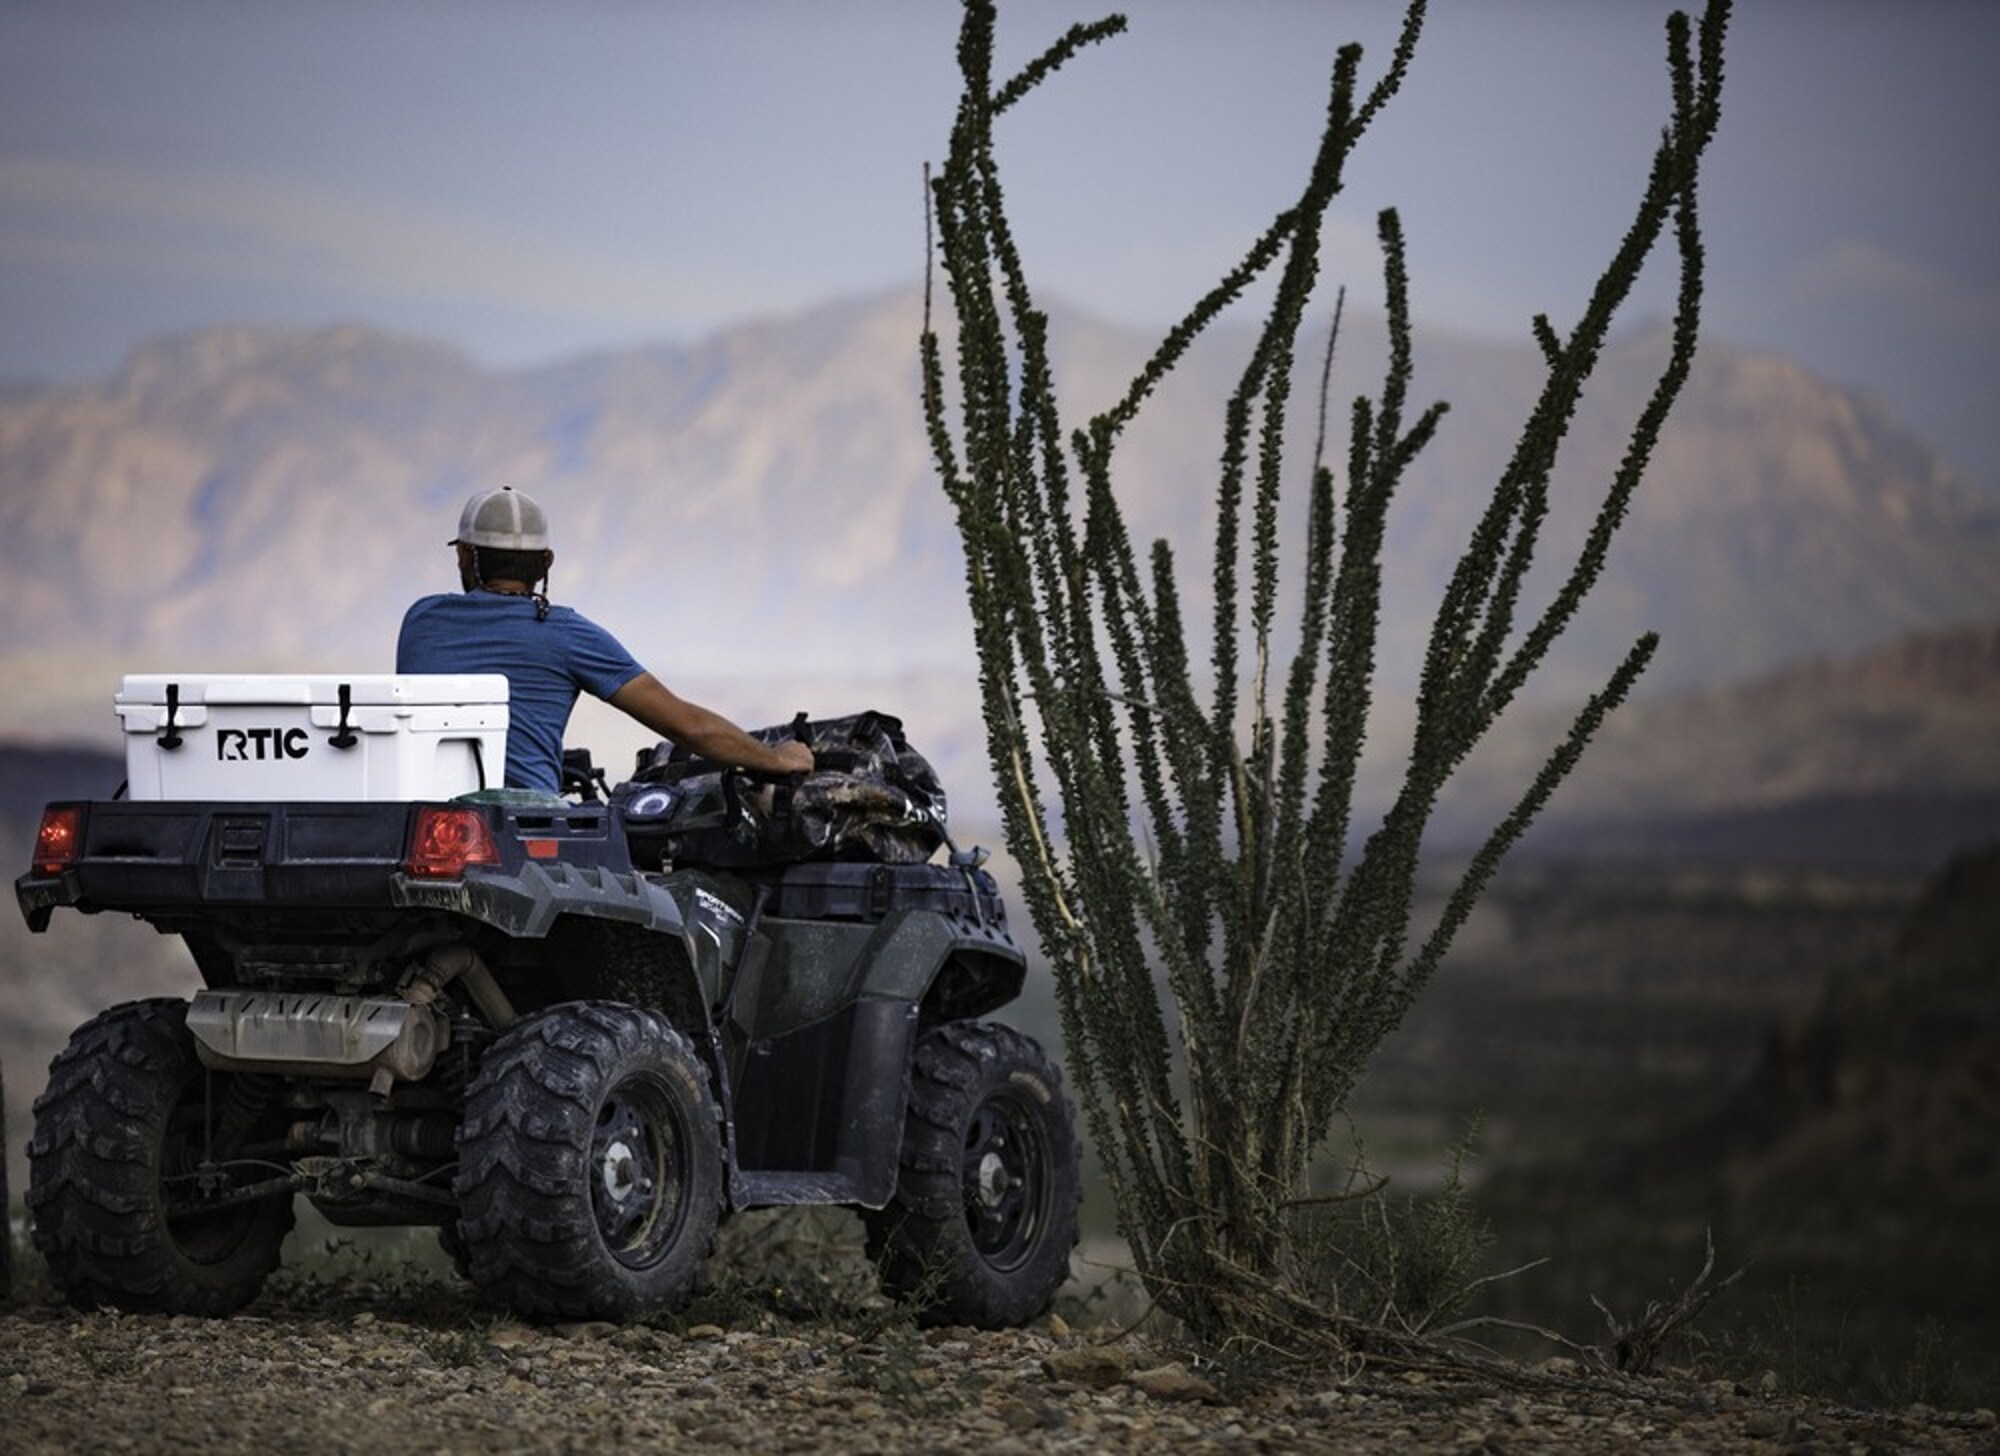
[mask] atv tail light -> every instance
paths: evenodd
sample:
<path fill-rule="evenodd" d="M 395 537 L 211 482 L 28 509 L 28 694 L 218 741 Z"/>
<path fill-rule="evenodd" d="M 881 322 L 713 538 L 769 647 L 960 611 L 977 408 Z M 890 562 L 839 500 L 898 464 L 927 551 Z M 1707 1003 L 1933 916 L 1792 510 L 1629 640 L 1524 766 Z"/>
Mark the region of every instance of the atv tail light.
<path fill-rule="evenodd" d="M 477 809 L 436 805 L 419 807 L 414 821 L 405 868 L 410 875 L 428 878 L 458 878 L 471 865 L 496 865 L 500 863 L 499 850 L 484 816 Z"/>
<path fill-rule="evenodd" d="M 74 806 L 47 808 L 42 817 L 37 835 L 33 859 L 33 873 L 39 877 L 55 877 L 71 866 L 79 856 L 81 833 L 81 810 Z"/>

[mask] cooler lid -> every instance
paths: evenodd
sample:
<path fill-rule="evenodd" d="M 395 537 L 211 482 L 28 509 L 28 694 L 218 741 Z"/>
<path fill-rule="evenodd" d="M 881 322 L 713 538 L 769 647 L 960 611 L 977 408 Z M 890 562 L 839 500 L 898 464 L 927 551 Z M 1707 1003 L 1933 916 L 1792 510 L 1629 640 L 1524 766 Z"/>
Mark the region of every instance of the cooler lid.
<path fill-rule="evenodd" d="M 352 705 L 500 704 L 508 701 L 508 679 L 500 674 L 243 674 L 186 673 L 125 675 L 115 701 L 117 705 L 165 705 L 172 686 L 177 702 L 185 705 L 260 704 L 338 704 L 344 687 Z"/>

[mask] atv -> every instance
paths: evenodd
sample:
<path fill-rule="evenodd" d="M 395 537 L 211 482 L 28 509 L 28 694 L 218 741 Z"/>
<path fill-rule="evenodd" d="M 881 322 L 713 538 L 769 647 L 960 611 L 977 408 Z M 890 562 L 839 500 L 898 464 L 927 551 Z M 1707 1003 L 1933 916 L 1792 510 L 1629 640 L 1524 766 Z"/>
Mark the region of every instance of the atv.
<path fill-rule="evenodd" d="M 35 1243 L 71 1302 L 141 1312 L 224 1315 L 249 1303 L 278 1262 L 298 1194 L 334 1225 L 429 1225 L 486 1302 L 537 1319 L 627 1319 L 676 1306 L 693 1290 L 721 1219 L 761 1206 L 838 1205 L 859 1210 L 886 1290 L 931 1323 L 1015 1327 L 1043 1313 L 1066 1277 L 1077 1232 L 1078 1142 L 1058 1071 L 1032 1038 L 986 1018 L 1020 994 L 1026 963 L 978 850 L 910 864 L 838 855 L 772 864 L 740 850 L 743 824 L 787 787 L 689 763 L 611 787 L 583 760 L 560 798 L 491 790 L 435 801 L 109 799 L 50 803 L 16 897 L 36 932 L 58 908 L 132 914 L 186 941 L 205 986 L 189 1000 L 145 999 L 107 1009 L 74 1033 L 34 1108 L 28 1199 Z"/>

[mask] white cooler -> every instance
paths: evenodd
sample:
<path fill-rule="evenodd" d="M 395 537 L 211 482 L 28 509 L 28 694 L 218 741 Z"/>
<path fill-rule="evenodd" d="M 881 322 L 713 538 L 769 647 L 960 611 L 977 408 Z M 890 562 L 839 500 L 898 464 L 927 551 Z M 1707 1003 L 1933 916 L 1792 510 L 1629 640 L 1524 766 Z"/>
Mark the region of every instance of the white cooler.
<path fill-rule="evenodd" d="M 164 675 L 126 675 L 114 704 L 125 731 L 128 793 L 135 800 L 394 800 L 443 799 L 504 784 L 508 685 L 505 675 Z"/>

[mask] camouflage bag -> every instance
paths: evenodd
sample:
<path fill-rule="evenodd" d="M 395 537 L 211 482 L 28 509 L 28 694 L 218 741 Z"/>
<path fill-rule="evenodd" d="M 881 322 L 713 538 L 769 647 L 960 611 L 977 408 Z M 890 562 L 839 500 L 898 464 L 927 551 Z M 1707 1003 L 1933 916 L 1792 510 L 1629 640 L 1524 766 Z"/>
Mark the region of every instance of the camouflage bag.
<path fill-rule="evenodd" d="M 895 864 L 924 863 L 944 844 L 947 798 L 929 762 L 907 742 L 900 719 L 874 710 L 817 721 L 801 714 L 789 724 L 752 730 L 750 735 L 768 744 L 803 740 L 815 751 L 815 770 L 784 782 L 751 781 L 664 741 L 638 766 L 627 805 L 642 806 L 638 786 L 673 787 L 669 831 L 661 850 L 671 861 L 740 869 L 831 858 Z"/>

